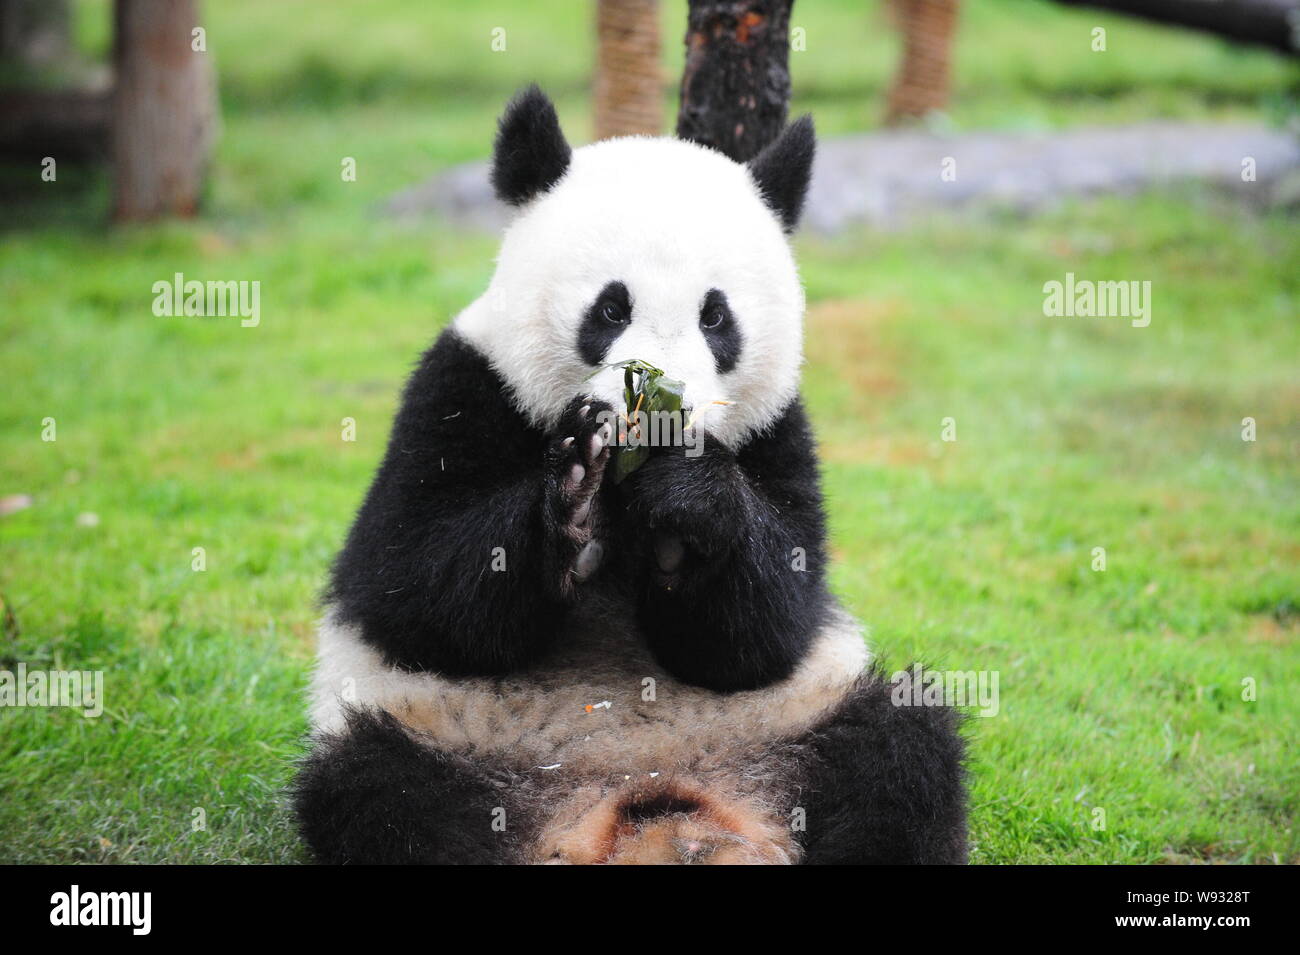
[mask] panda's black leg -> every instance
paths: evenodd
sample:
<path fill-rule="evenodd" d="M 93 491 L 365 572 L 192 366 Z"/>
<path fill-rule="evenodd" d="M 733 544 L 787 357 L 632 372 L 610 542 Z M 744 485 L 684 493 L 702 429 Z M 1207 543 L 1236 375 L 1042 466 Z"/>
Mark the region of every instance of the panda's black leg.
<path fill-rule="evenodd" d="M 598 499 L 609 454 L 613 429 L 609 421 L 612 411 L 607 403 L 588 397 L 577 397 L 569 404 L 560 421 L 557 435 L 548 447 L 547 520 L 557 538 L 559 565 L 552 572 L 558 574 L 560 595 L 571 596 L 576 586 L 590 578 L 600 566 L 603 555 L 606 518 Z"/>
<path fill-rule="evenodd" d="M 867 673 L 827 721 L 812 731 L 807 740 L 812 753 L 806 789 L 801 796 L 805 830 L 800 835 L 806 864 L 964 864 L 967 856 L 964 779 L 964 744 L 959 732 L 960 716 L 949 707 L 896 705 L 893 686 L 877 672 Z"/>
<path fill-rule="evenodd" d="M 300 830 L 315 860 L 326 864 L 504 864 L 518 861 L 521 830 L 526 822 L 507 805 L 508 787 L 519 782 L 506 772 L 492 773 L 457 756 L 436 751 L 417 742 L 389 713 L 357 710 L 350 714 L 346 732 L 318 740 L 295 781 L 293 797 Z"/>

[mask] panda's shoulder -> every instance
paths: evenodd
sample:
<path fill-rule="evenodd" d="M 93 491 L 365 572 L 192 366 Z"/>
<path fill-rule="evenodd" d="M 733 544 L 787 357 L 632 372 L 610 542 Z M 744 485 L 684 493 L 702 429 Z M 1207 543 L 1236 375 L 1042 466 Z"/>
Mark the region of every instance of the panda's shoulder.
<path fill-rule="evenodd" d="M 789 480 L 818 481 L 819 472 L 814 429 L 800 396 L 797 392 L 784 408 L 764 426 L 748 435 L 736 452 L 740 463 L 758 474 L 784 475 Z"/>
<path fill-rule="evenodd" d="M 443 477 L 455 480 L 492 478 L 484 469 L 494 471 L 513 462 L 534 461 L 545 437 L 519 412 L 511 390 L 483 352 L 451 326 L 443 331 L 419 358 L 405 385 L 390 437 L 384 467 L 388 473 L 417 473 L 436 482 Z M 485 454 L 489 441 L 494 452 Z"/>

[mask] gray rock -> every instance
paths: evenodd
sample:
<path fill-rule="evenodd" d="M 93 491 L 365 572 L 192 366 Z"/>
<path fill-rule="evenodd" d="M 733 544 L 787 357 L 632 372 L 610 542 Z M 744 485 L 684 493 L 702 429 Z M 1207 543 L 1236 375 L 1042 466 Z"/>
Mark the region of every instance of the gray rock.
<path fill-rule="evenodd" d="M 1294 176 L 1300 168 L 1300 141 L 1288 132 L 1256 125 L 1152 122 L 1127 126 L 1030 133 L 989 132 L 951 133 L 917 130 L 882 131 L 821 141 L 804 218 L 805 227 L 826 235 L 858 225 L 895 229 L 936 213 L 998 209 L 1032 212 L 1071 197 L 1136 193 L 1142 190 L 1191 180 L 1226 189 L 1264 205 L 1294 203 Z M 402 220 L 437 217 L 460 227 L 496 231 L 507 222 L 511 211 L 496 200 L 488 183 L 486 162 L 455 166 L 383 203 L 382 213 Z M 1243 161 L 1254 159 L 1255 181 L 1243 181 Z M 942 176 L 948 158 L 955 175 Z"/>

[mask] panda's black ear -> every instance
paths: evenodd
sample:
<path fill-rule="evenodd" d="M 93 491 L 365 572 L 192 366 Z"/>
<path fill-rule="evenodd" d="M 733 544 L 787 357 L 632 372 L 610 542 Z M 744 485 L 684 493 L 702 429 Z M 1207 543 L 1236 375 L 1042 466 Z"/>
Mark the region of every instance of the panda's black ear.
<path fill-rule="evenodd" d="M 534 83 L 514 97 L 501 117 L 494 148 L 491 181 L 498 198 L 511 205 L 521 206 L 554 185 L 564 175 L 569 165 L 572 150 L 564 138 L 553 103 Z"/>
<path fill-rule="evenodd" d="M 816 144 L 813 121 L 811 115 L 804 115 L 784 130 L 778 138 L 766 147 L 748 163 L 748 168 L 766 203 L 778 216 L 786 232 L 793 232 L 799 221 L 810 181 Z"/>

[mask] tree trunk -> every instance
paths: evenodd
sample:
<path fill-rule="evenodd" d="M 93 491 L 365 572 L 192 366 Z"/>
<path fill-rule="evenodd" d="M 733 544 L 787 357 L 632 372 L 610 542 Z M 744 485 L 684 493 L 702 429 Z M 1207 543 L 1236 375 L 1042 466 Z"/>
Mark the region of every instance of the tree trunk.
<path fill-rule="evenodd" d="M 1212 33 L 1240 42 L 1265 46 L 1293 56 L 1300 52 L 1300 0 L 1220 0 L 1216 3 L 1205 0 L 1055 0 L 1063 5 L 1092 7 L 1114 11 L 1162 23 L 1177 25 Z"/>
<path fill-rule="evenodd" d="M 197 212 L 210 149 L 215 136 L 217 119 L 214 75 L 208 53 L 192 50 L 192 29 L 200 25 L 197 0 L 117 0 L 115 8 L 115 85 L 113 107 L 114 214 L 115 221 L 143 221 L 170 215 L 191 216 Z"/>
<path fill-rule="evenodd" d="M 713 147 L 740 162 L 748 161 L 777 136 L 785 125 L 791 88 L 788 64 L 790 16 L 793 0 L 690 0 L 686 41 L 687 50 L 677 125 L 677 136 Z"/>
<path fill-rule="evenodd" d="M 37 67 L 57 62 L 65 58 L 71 49 L 71 21 L 68 0 L 0 0 L 0 62 L 21 67 Z"/>
<path fill-rule="evenodd" d="M 595 85 L 595 134 L 597 139 L 638 134 L 659 135 L 663 121 L 660 61 L 661 47 L 658 18 L 658 0 L 597 0 L 597 28 L 598 40 Z"/>
<path fill-rule="evenodd" d="M 893 0 L 893 8 L 903 40 L 903 54 L 888 99 L 886 122 L 892 124 L 925 117 L 928 113 L 945 109 L 948 103 L 951 67 L 951 54 L 957 19 L 958 0 Z"/>

